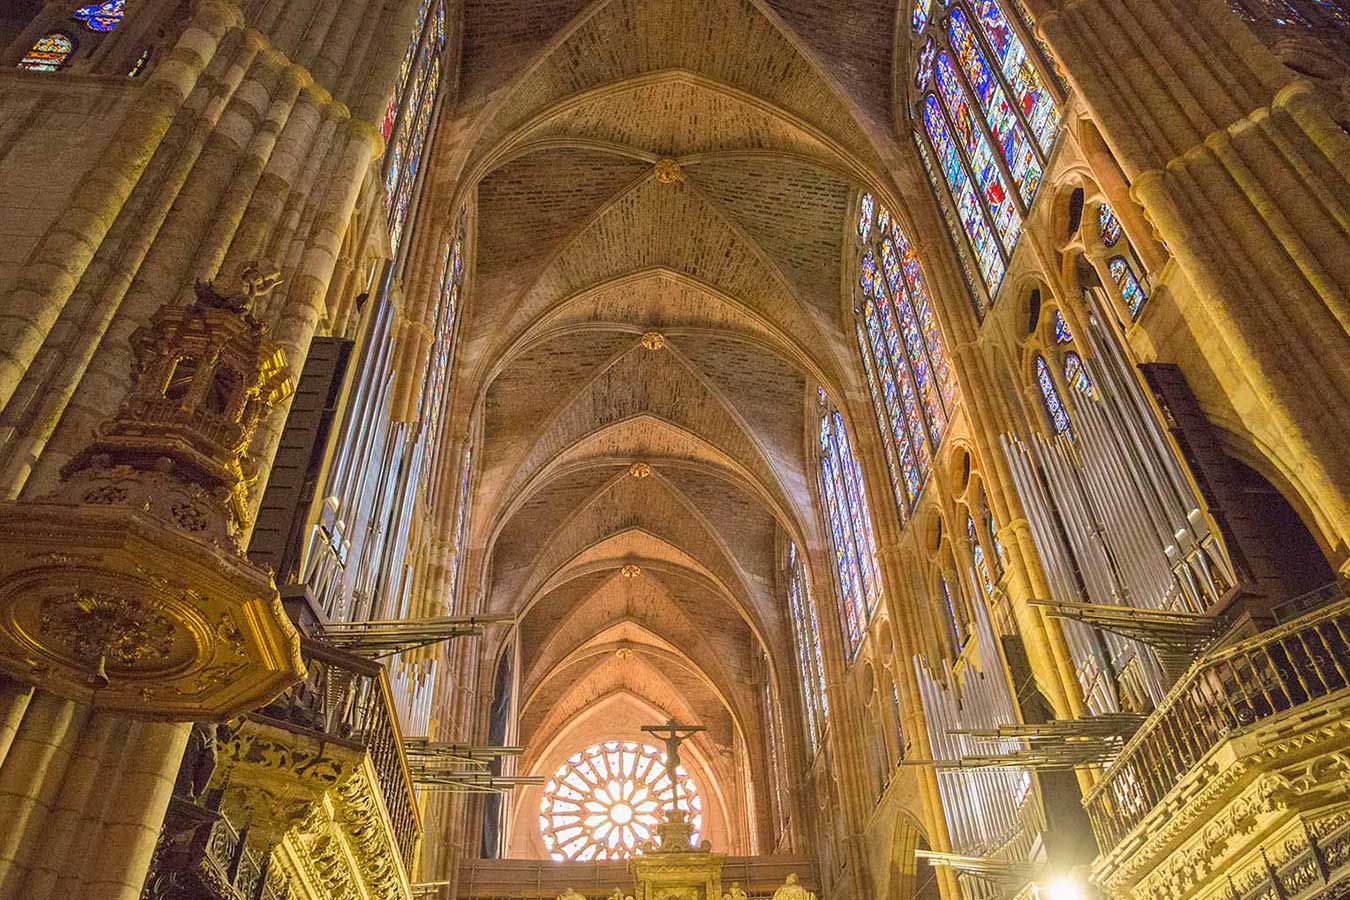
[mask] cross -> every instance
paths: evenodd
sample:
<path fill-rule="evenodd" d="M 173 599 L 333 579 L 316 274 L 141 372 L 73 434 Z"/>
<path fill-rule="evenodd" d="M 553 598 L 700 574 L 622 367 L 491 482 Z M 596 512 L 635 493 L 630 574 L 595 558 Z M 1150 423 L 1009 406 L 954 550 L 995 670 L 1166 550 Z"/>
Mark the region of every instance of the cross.
<path fill-rule="evenodd" d="M 641 730 L 661 738 L 665 744 L 667 757 L 666 761 L 668 774 L 671 781 L 672 803 L 678 808 L 679 794 L 679 783 L 677 772 L 680 765 L 679 746 L 693 734 L 707 730 L 705 726 L 697 725 L 683 725 L 670 718 L 664 725 L 652 725 L 642 726 Z"/>

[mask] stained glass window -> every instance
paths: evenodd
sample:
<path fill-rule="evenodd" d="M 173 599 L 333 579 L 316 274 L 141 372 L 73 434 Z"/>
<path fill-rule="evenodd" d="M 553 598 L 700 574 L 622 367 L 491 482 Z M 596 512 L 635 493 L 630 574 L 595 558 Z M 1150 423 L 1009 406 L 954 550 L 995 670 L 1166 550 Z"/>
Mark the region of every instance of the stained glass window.
<path fill-rule="evenodd" d="M 1062 314 L 1059 310 L 1056 310 L 1054 316 L 1054 340 L 1058 343 L 1068 343 L 1073 341 L 1073 335 Z"/>
<path fill-rule="evenodd" d="M 822 415 L 820 433 L 821 468 L 824 505 L 830 532 L 839 584 L 840 622 L 851 657 L 860 648 L 867 622 L 879 604 L 882 593 L 880 573 L 870 515 L 860 467 L 853 453 L 841 413 L 831 408 Z"/>
<path fill-rule="evenodd" d="M 1044 401 L 1045 407 L 1056 432 L 1072 437 L 1071 425 L 1068 414 L 1062 402 L 1049 367 L 1042 356 L 1038 354 L 1035 362 L 1037 379 Z"/>
<path fill-rule="evenodd" d="M 1115 256 L 1108 260 L 1108 268 L 1132 316 L 1137 316 L 1148 299 L 1147 294 L 1140 282 L 1130 262 L 1123 256 Z"/>
<path fill-rule="evenodd" d="M 136 78 L 140 76 L 148 65 L 152 52 L 151 48 L 146 48 L 138 58 L 128 73 L 128 78 Z"/>
<path fill-rule="evenodd" d="M 820 639 L 814 602 L 810 592 L 804 564 L 800 558 L 795 544 L 788 544 L 788 590 L 789 610 L 793 625 L 799 670 L 799 677 L 808 734 L 813 752 L 818 751 L 829 716 L 829 709 Z"/>
<path fill-rule="evenodd" d="M 928 39 L 916 42 L 915 74 L 922 96 L 915 111 L 916 135 L 929 177 L 950 225 L 959 221 L 951 236 L 959 251 L 967 247 L 976 263 L 983 289 L 989 298 L 996 296 L 1025 219 L 1043 178 L 1047 157 L 1058 135 L 1057 107 L 1023 43 L 996 0 L 949 0 L 944 11 L 921 3 L 915 6 L 913 23 Z M 977 298 L 977 310 L 983 314 L 985 304 Z M 928 159 L 929 148 L 936 164 Z"/>
<path fill-rule="evenodd" d="M 697 786 L 682 765 L 673 775 L 666 769 L 665 752 L 651 745 L 625 741 L 610 741 L 592 746 L 569 757 L 545 784 L 539 819 L 540 832 L 551 859 L 558 862 L 629 859 L 643 842 L 655 838 L 655 829 L 667 810 L 677 807 L 685 811 L 693 832 L 691 839 L 696 847 L 703 824 L 703 805 Z"/>
<path fill-rule="evenodd" d="M 1092 383 L 1081 358 L 1078 353 L 1069 350 L 1064 356 L 1064 374 L 1066 383 L 1087 396 L 1092 397 Z"/>
<path fill-rule="evenodd" d="M 394 98 L 387 110 L 382 130 L 389 141 L 385 169 L 386 206 L 391 249 L 396 255 L 403 237 L 441 85 L 441 57 L 445 44 L 445 0 L 422 0 L 411 39 L 400 68 Z"/>
<path fill-rule="evenodd" d="M 57 71 L 65 64 L 75 47 L 74 41 L 65 34 L 54 32 L 39 39 L 18 64 L 18 68 L 25 69 L 30 71 L 51 72 Z"/>
<path fill-rule="evenodd" d="M 941 606 L 949 628 L 953 650 L 959 653 L 965 644 L 964 630 L 961 618 L 952 594 L 948 580 L 945 575 L 940 575 L 938 580 L 941 597 Z"/>
<path fill-rule="evenodd" d="M 894 495 L 902 520 L 906 520 L 915 505 L 957 399 L 955 376 L 944 346 L 922 271 L 909 239 L 885 207 L 877 207 L 870 195 L 863 198 L 863 217 L 876 211 L 875 226 L 859 224 L 859 234 L 863 236 L 856 336 L 885 449 Z"/>
<path fill-rule="evenodd" d="M 1004 549 L 998 534 L 998 527 L 991 511 L 986 503 L 983 508 L 984 523 L 993 546 L 995 567 L 998 573 L 1002 574 L 1004 563 Z"/>
<path fill-rule="evenodd" d="M 974 563 L 974 580 L 987 598 L 992 598 L 994 586 L 989 565 L 973 517 L 967 514 L 966 521 L 967 536 Z"/>
<path fill-rule="evenodd" d="M 91 30 L 101 32 L 111 31 L 119 25 L 125 14 L 125 0 L 106 0 L 106 2 L 84 6 L 75 10 L 73 16 Z"/>
<path fill-rule="evenodd" d="M 891 709 L 898 756 L 903 760 L 905 752 L 905 740 L 904 735 L 902 709 L 897 685 L 893 678 L 889 678 Z"/>
<path fill-rule="evenodd" d="M 1108 204 L 1102 203 L 1099 207 L 1099 227 L 1102 243 L 1108 248 L 1113 248 L 1119 243 L 1123 235 L 1121 225 Z"/>

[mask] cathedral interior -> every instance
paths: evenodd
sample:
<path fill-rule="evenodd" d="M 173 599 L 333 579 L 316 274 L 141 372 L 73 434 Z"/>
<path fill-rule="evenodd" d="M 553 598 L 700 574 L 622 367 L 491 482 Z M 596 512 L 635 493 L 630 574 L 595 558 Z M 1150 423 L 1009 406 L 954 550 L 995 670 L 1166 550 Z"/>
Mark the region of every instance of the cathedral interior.
<path fill-rule="evenodd" d="M 0 21 L 0 900 L 1306 900 L 1350 897 L 1350 1 L 1323 0 L 7 0 Z"/>

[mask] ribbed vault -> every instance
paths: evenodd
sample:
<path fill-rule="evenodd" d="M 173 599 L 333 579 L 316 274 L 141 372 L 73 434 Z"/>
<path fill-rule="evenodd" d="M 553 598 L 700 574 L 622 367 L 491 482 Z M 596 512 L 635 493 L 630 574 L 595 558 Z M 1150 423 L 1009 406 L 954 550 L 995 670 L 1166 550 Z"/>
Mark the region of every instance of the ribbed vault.
<path fill-rule="evenodd" d="M 820 546 L 811 449 L 815 384 L 853 392 L 851 335 L 843 327 L 850 219 L 861 186 L 895 199 L 899 192 L 888 174 L 910 165 L 895 140 L 893 73 L 898 5 L 878 0 L 838 7 L 818 0 L 541 0 L 527 4 L 471 0 L 465 6 L 458 108 L 443 121 L 435 175 L 474 209 L 470 289 L 458 343 L 458 406 L 475 421 L 477 471 L 468 587 L 487 611 L 519 616 L 519 734 L 525 771 L 543 775 L 586 743 L 639 736 L 642 719 L 693 719 L 710 728 L 691 745 L 708 790 L 720 799 L 709 835 L 731 852 L 754 852 L 768 825 L 768 810 L 746 808 L 746 797 L 766 797 L 761 685 L 769 678 L 785 704 L 795 695 L 779 573 L 784 534 L 804 546 Z M 513 853 L 543 852 L 528 823 L 512 832 Z"/>

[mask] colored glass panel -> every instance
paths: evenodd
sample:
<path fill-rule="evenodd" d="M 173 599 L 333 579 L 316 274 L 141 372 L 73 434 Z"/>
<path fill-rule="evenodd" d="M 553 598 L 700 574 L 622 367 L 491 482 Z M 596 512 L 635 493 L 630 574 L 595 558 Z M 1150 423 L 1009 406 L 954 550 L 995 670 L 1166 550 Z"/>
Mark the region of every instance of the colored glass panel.
<path fill-rule="evenodd" d="M 1058 343 L 1068 343 L 1073 341 L 1073 335 L 1069 327 L 1063 317 L 1061 312 L 1056 310 L 1054 314 L 1054 340 Z"/>
<path fill-rule="evenodd" d="M 991 295 L 995 293 L 1006 271 L 999 247 L 984 218 L 983 211 L 975 195 L 955 144 L 951 137 L 936 98 L 930 93 L 925 99 L 923 114 L 925 127 L 939 160 L 940 167 L 956 206 L 958 215 L 973 248 L 984 281 Z"/>
<path fill-rule="evenodd" d="M 865 194 L 861 201 L 861 209 L 858 227 L 859 234 L 864 241 L 868 239 L 874 219 L 875 211 L 875 200 L 871 194 Z"/>
<path fill-rule="evenodd" d="M 965 92 L 954 72 L 950 56 L 944 52 L 938 55 L 936 67 L 937 83 L 950 120 L 966 153 L 984 204 L 1006 248 L 1012 249 L 1020 235 L 1021 218 L 996 162 L 990 145 L 976 123 L 966 98 Z"/>
<path fill-rule="evenodd" d="M 943 605 L 954 649 L 959 652 L 964 645 L 962 624 L 955 605 L 947 578 L 939 575 L 939 586 Z"/>
<path fill-rule="evenodd" d="M 956 220 L 950 204 L 939 199 L 938 205 L 946 228 L 948 237 L 959 261 L 961 273 L 978 318 L 982 320 L 988 308 L 983 276 L 978 274 L 971 260 L 967 243 L 961 236 L 963 228 Z M 917 130 L 913 138 L 931 188 L 936 197 L 945 194 L 941 179 L 932 160 L 927 143 Z"/>
<path fill-rule="evenodd" d="M 1055 103 L 1035 68 L 1022 42 L 1010 26 L 995 0 L 970 0 L 970 5 L 983 35 L 999 61 L 1001 70 L 1025 119 L 1043 151 L 1048 154 L 1053 147 L 1057 132 Z"/>
<path fill-rule="evenodd" d="M 861 322 L 855 319 L 855 332 L 870 395 L 873 401 L 879 431 L 883 436 L 883 446 L 896 507 L 899 512 L 902 524 L 906 521 L 909 501 L 904 467 L 897 455 L 898 448 L 909 449 L 908 441 L 901 443 L 895 439 L 886 440 L 895 424 L 890 415 L 888 392 L 882 385 L 882 381 L 876 370 L 878 364 L 869 345 L 868 337 Z"/>
<path fill-rule="evenodd" d="M 151 48 L 146 48 L 138 58 L 128 73 L 128 78 L 137 78 L 143 73 L 150 60 L 152 52 Z"/>
<path fill-rule="evenodd" d="M 987 598 L 992 598 L 994 587 L 988 564 L 983 547 L 978 535 L 973 517 L 968 514 L 966 519 L 967 535 L 973 557 L 975 580 Z"/>
<path fill-rule="evenodd" d="M 826 510 L 840 578 L 840 622 L 852 655 L 860 647 L 866 622 L 879 603 L 881 588 L 870 517 L 859 465 L 853 455 L 841 415 L 836 411 L 828 411 L 821 418 L 821 467 Z"/>
<path fill-rule="evenodd" d="M 899 472 L 896 473 L 904 488 L 898 497 L 901 510 L 907 510 L 916 498 L 924 476 L 916 459 L 916 443 L 906 405 L 914 406 L 913 388 L 909 381 L 908 372 L 902 369 L 898 372 L 894 367 L 874 300 L 868 299 L 864 306 L 864 319 L 872 353 L 870 357 L 880 370 L 878 404 L 884 409 L 889 428 L 883 424 L 882 432 L 892 438 L 888 443 L 898 451 Z M 918 439 L 920 453 L 922 449 L 922 430 Z"/>
<path fill-rule="evenodd" d="M 918 87 L 924 91 L 928 90 L 932 80 L 937 49 L 933 38 L 929 37 L 920 51 L 916 68 L 915 80 Z"/>
<path fill-rule="evenodd" d="M 18 64 L 18 68 L 31 71 L 48 72 L 55 72 L 63 66 L 73 51 L 75 46 L 72 39 L 62 33 L 51 33 L 39 39 Z"/>
<path fill-rule="evenodd" d="M 1076 352 L 1070 351 L 1065 354 L 1064 363 L 1064 374 L 1066 383 L 1073 387 L 1085 395 L 1090 397 L 1092 393 L 1092 383 L 1081 358 Z"/>
<path fill-rule="evenodd" d="M 1071 425 L 1068 414 L 1061 400 L 1052 375 L 1047 364 L 1042 356 L 1036 355 L 1036 375 L 1047 412 L 1056 431 L 1072 437 Z"/>
<path fill-rule="evenodd" d="M 946 419 L 929 366 L 927 350 L 917 314 L 913 310 L 903 284 L 900 264 L 892 241 L 888 235 L 880 243 L 886 279 L 897 316 L 888 316 L 888 327 L 894 331 L 897 317 L 905 351 L 928 422 L 928 434 L 934 450 L 940 442 L 946 423 Z M 922 424 L 915 416 L 911 416 L 913 424 L 917 429 L 917 434 L 923 434 Z"/>
<path fill-rule="evenodd" d="M 953 10 L 948 22 L 949 35 L 955 52 L 996 143 L 1012 175 L 1024 205 L 1030 206 L 1043 176 L 1042 167 L 1023 128 L 996 77 L 991 70 L 963 12 L 959 8 Z"/>
<path fill-rule="evenodd" d="M 925 346 L 947 411 L 952 410 L 956 402 L 957 388 L 954 372 L 948 359 L 920 266 L 911 244 L 902 230 L 897 226 L 892 229 L 891 235 L 900 250 L 901 264 L 909 294 L 917 312 Z"/>
<path fill-rule="evenodd" d="M 1129 262 L 1122 256 L 1116 256 L 1108 260 L 1108 268 L 1132 316 L 1137 316 L 1147 300 L 1147 294 Z"/>
<path fill-rule="evenodd" d="M 84 6 L 75 10 L 73 16 L 91 30 L 99 32 L 108 32 L 114 30 L 121 22 L 125 14 L 125 0 L 106 0 L 106 2 Z"/>
<path fill-rule="evenodd" d="M 915 31 L 921 31 L 926 25 L 928 21 L 932 0 L 915 0 L 911 19 L 913 27 Z"/>
<path fill-rule="evenodd" d="M 1103 245 L 1108 248 L 1113 248 L 1119 243 L 1123 235 L 1122 226 L 1107 203 L 1103 203 L 1098 208 L 1099 229 Z"/>
<path fill-rule="evenodd" d="M 795 635 L 803 703 L 813 750 L 817 750 L 829 715 L 829 711 L 818 625 L 804 566 L 799 558 L 795 544 L 790 544 L 788 553 L 789 575 L 788 587 L 789 605 Z"/>

